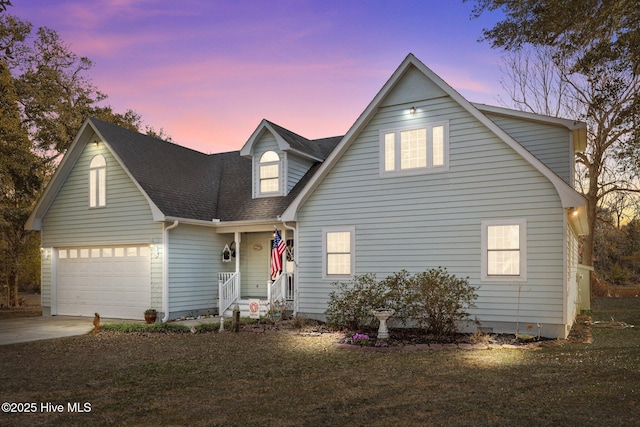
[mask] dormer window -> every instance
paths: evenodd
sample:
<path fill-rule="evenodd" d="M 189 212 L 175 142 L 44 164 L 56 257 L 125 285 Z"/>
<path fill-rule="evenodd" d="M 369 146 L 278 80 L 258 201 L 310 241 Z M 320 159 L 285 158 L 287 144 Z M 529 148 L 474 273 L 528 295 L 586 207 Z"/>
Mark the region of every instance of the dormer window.
<path fill-rule="evenodd" d="M 89 167 L 89 207 L 102 207 L 106 206 L 106 161 L 103 155 L 96 155 L 91 160 Z"/>
<path fill-rule="evenodd" d="M 267 195 L 280 193 L 280 157 L 275 151 L 267 151 L 260 157 L 259 166 L 259 191 L 260 195 Z"/>

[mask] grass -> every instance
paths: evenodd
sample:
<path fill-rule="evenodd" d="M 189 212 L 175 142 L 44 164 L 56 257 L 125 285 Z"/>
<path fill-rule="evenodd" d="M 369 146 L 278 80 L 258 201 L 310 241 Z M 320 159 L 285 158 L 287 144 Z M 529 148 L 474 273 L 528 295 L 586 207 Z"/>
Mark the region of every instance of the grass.
<path fill-rule="evenodd" d="M 616 320 L 637 326 L 625 329 L 592 328 L 593 344 L 571 343 L 535 350 L 511 349 L 400 352 L 348 351 L 336 347 L 337 334 L 302 334 L 294 331 L 282 332 L 198 333 L 104 332 L 77 337 L 2 346 L 0 353 L 0 401 L 64 404 L 63 413 L 0 414 L 0 425 L 210 425 L 238 426 L 437 425 L 543 425 L 628 426 L 640 424 L 640 298 L 626 299 L 596 299 L 592 304 L 592 320 Z M 68 413 L 67 403 L 91 403 L 90 413 Z"/>

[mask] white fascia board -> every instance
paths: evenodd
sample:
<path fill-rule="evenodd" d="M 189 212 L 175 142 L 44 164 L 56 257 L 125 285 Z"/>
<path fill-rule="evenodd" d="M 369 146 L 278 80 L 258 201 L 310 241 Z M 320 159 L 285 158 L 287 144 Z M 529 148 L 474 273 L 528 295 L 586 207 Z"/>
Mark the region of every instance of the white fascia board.
<path fill-rule="evenodd" d="M 259 125 L 252 134 L 240 151 L 240 155 L 244 157 L 249 157 L 253 156 L 253 148 L 263 131 L 268 131 L 272 133 L 277 141 L 278 147 L 283 152 L 287 151 L 295 154 L 301 157 L 320 162 L 322 159 L 305 152 L 294 149 L 292 149 L 290 145 L 269 123 L 266 119 L 263 119 Z"/>
<path fill-rule="evenodd" d="M 165 214 L 161 211 L 144 190 L 136 179 L 135 179 L 122 160 L 111 148 L 107 140 L 94 128 L 94 130 L 99 137 L 101 141 L 105 144 L 110 153 L 116 160 L 120 166 L 126 173 L 130 180 L 134 183 L 137 188 L 146 199 L 152 213 L 153 221 L 165 221 Z"/>
<path fill-rule="evenodd" d="M 253 155 L 253 147 L 255 143 L 264 129 L 266 128 L 267 123 L 266 119 L 263 119 L 253 132 L 247 141 L 243 146 L 240 151 L 240 155 L 245 157 Z"/>
<path fill-rule="evenodd" d="M 585 150 L 587 145 L 587 130 L 586 123 L 581 121 L 543 115 L 500 107 L 477 103 L 470 103 L 475 107 L 482 112 L 486 112 L 509 117 L 515 117 L 520 119 L 548 124 L 563 126 L 570 130 L 573 140 L 573 148 L 574 152 L 581 152 Z"/>
<path fill-rule="evenodd" d="M 161 221 L 168 222 L 173 222 L 177 221 L 181 224 L 194 225 L 198 226 L 211 227 L 217 227 L 220 221 L 219 219 L 213 219 L 210 221 L 187 218 L 175 217 L 171 216 L 167 216 Z"/>
<path fill-rule="evenodd" d="M 281 219 L 273 218 L 275 219 L 259 220 L 227 221 L 216 223 L 216 233 L 226 234 L 236 231 L 249 232 L 269 231 L 273 231 L 274 227 L 282 223 Z"/>
<path fill-rule="evenodd" d="M 454 89 L 416 58 L 414 65 L 471 114 L 520 155 L 547 178 L 549 179 L 556 189 L 560 197 L 563 208 L 582 206 L 586 205 L 586 200 L 582 196 L 551 170 L 486 116 L 479 109 L 475 107 Z"/>
<path fill-rule="evenodd" d="M 83 150 L 89 142 L 94 133 L 106 147 L 129 177 L 146 199 L 151 210 L 154 221 L 165 221 L 165 215 L 150 198 L 117 155 L 111 148 L 108 142 L 91 123 L 90 119 L 86 119 L 53 175 L 43 194 L 38 201 L 34 210 L 25 224 L 25 229 L 32 230 L 40 230 L 43 218 L 53 202 L 63 184 L 75 165 Z"/>
<path fill-rule="evenodd" d="M 296 221 L 297 211 L 353 141 L 355 137 L 370 120 L 377 110 L 380 103 L 402 77 L 409 66 L 414 66 L 423 73 L 471 114 L 551 181 L 557 190 L 561 200 L 562 206 L 566 208 L 571 207 L 584 206 L 586 202 L 584 198 L 534 156 L 512 138 L 485 115 L 413 55 L 409 54 L 384 85 L 345 135 L 338 145 L 330 154 L 315 175 L 296 198 L 292 202 L 282 215 L 282 221 Z"/>
<path fill-rule="evenodd" d="M 353 141 L 355 137 L 370 120 L 377 109 L 379 104 L 386 95 L 395 85 L 413 59 L 416 59 L 410 53 L 383 86 L 343 137 L 342 139 L 322 164 L 316 173 L 283 213 L 281 217 L 283 222 L 296 221 L 297 213 L 299 208 L 323 179 L 334 164 L 343 154 Z"/>
<path fill-rule="evenodd" d="M 53 202 L 63 184 L 73 168 L 84 148 L 87 144 L 90 138 L 91 133 L 96 131 L 90 124 L 89 119 L 86 119 L 82 125 L 75 138 L 60 162 L 53 175 L 36 204 L 24 227 L 27 230 L 41 230 L 42 220 Z"/>
<path fill-rule="evenodd" d="M 501 107 L 478 103 L 471 103 L 474 107 L 483 112 L 487 112 L 506 116 L 510 116 L 532 121 L 534 121 L 551 124 L 561 125 L 570 130 L 585 128 L 586 130 L 586 123 L 576 120 L 572 120 L 558 117 L 548 116 L 540 114 Z"/>
<path fill-rule="evenodd" d="M 285 151 L 289 149 L 289 145 L 270 125 L 266 119 L 262 119 L 261 122 L 241 149 L 239 154 L 244 157 L 253 155 L 253 149 L 255 144 L 264 130 L 266 130 L 272 133 L 276 139 L 278 146 L 280 150 Z"/>

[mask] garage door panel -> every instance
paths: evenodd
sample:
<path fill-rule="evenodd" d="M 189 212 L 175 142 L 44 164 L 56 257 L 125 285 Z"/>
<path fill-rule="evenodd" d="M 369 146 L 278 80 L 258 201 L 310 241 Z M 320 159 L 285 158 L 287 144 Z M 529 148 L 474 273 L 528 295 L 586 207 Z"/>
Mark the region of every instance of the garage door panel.
<path fill-rule="evenodd" d="M 148 247 L 142 246 L 101 247 L 60 249 L 58 255 L 56 289 L 57 315 L 74 315 L 93 316 L 93 312 L 99 312 L 102 317 L 127 318 L 140 318 L 145 310 L 150 307 L 150 261 Z"/>

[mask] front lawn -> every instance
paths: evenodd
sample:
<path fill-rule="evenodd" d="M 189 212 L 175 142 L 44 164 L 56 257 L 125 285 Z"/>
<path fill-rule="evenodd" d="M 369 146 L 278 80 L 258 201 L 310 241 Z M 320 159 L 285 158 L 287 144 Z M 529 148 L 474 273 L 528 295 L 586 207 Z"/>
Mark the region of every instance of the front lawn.
<path fill-rule="evenodd" d="M 596 299 L 592 304 L 594 320 L 626 322 L 636 328 L 592 327 L 593 344 L 571 343 L 534 350 L 511 349 L 398 352 L 345 351 L 334 346 L 339 335 L 263 332 L 176 334 L 154 333 L 102 333 L 76 337 L 4 346 L 0 347 L 0 401 L 36 404 L 36 413 L 0 414 L 0 425 L 221 425 L 228 426 L 455 425 L 592 425 L 640 425 L 640 298 L 621 299 Z"/>

